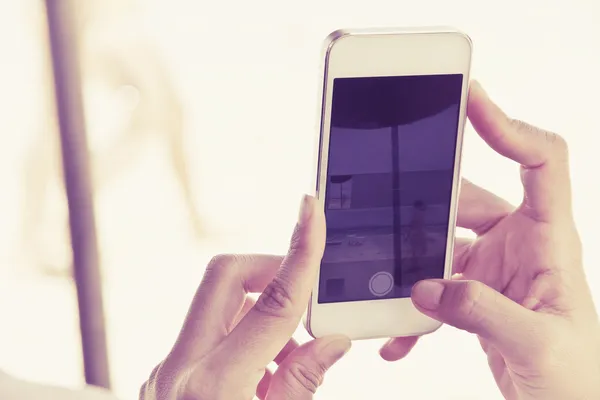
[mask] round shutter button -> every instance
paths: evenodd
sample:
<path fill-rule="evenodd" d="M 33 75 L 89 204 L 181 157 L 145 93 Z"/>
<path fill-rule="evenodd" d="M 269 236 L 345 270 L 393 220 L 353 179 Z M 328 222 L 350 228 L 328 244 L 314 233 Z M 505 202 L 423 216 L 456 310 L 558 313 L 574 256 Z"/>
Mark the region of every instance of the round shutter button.
<path fill-rule="evenodd" d="M 369 283 L 369 289 L 371 293 L 375 296 L 380 297 L 384 296 L 390 293 L 393 288 L 394 282 L 393 276 L 388 272 L 382 271 L 378 272 L 371 277 Z"/>

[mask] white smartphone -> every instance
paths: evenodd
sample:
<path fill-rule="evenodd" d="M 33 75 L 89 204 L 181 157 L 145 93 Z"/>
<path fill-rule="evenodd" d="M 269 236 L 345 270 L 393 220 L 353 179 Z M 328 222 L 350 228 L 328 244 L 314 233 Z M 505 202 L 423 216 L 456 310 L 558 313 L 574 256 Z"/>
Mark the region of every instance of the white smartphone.
<path fill-rule="evenodd" d="M 346 30 L 333 32 L 327 39 L 324 54 L 320 133 L 315 187 L 317 197 L 323 200 L 327 224 L 327 241 L 324 255 L 305 318 L 306 329 L 314 337 L 342 333 L 353 339 L 422 335 L 435 331 L 442 324 L 418 312 L 410 298 L 412 286 L 421 279 L 450 278 L 460 173 L 461 149 L 466 110 L 472 47 L 471 41 L 467 35 L 451 28 L 413 28 L 409 29 Z"/>

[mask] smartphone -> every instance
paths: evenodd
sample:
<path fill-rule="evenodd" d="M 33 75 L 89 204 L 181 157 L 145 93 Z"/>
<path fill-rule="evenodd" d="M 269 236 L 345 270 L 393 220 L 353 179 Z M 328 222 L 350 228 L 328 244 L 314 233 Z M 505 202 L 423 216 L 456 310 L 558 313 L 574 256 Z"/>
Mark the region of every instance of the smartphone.
<path fill-rule="evenodd" d="M 328 35 L 323 55 L 324 60 L 320 114 L 320 127 L 315 185 L 316 195 L 324 203 L 327 226 L 326 248 L 305 318 L 306 329 L 314 338 L 337 333 L 354 339 L 422 335 L 435 331 L 442 324 L 418 312 L 410 298 L 412 286 L 421 279 L 450 278 L 460 172 L 461 148 L 465 119 L 472 48 L 471 39 L 462 32 L 449 28 L 410 28 L 412 29 L 340 30 Z"/>

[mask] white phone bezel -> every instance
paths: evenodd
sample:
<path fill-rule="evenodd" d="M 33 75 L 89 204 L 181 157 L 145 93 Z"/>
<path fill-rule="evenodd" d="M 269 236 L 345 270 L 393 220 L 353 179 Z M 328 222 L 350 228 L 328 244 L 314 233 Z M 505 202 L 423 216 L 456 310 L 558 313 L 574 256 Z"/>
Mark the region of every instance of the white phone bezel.
<path fill-rule="evenodd" d="M 327 174 L 333 79 L 341 77 L 359 77 L 458 74 L 463 74 L 463 83 L 460 108 L 451 205 L 444 277 L 450 279 L 460 177 L 460 169 L 463 135 L 466 118 L 466 101 L 468 93 L 472 47 L 472 42 L 467 35 L 452 28 L 408 28 L 404 29 L 373 29 L 336 31 L 329 35 L 324 46 L 321 101 L 319 113 L 320 131 L 316 154 L 317 159 L 314 186 L 317 198 L 324 198 Z M 306 330 L 315 338 L 333 334 L 343 334 L 353 339 L 362 339 L 421 335 L 435 331 L 442 324 L 417 311 L 410 298 L 318 304 L 320 271 L 304 318 Z"/>

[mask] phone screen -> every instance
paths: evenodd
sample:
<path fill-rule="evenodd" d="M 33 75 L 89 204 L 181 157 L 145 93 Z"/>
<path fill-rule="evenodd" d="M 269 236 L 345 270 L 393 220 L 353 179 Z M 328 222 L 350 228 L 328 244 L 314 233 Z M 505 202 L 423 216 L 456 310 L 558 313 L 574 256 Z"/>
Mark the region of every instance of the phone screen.
<path fill-rule="evenodd" d="M 448 235 L 463 74 L 444 75 L 338 78 L 334 79 L 325 200 L 325 212 L 327 224 L 327 244 L 321 266 L 318 303 L 329 303 L 409 297 L 413 284 L 422 279 L 443 278 Z"/>

